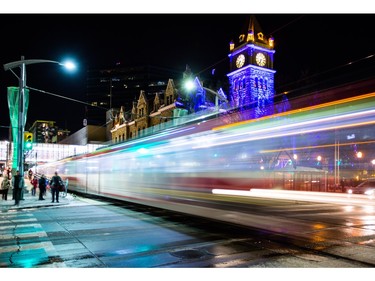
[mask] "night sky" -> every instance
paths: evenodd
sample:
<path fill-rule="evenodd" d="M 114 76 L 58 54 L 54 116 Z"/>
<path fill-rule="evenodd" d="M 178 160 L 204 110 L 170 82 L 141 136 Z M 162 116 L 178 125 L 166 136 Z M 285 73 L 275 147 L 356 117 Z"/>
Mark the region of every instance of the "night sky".
<path fill-rule="evenodd" d="M 23 55 L 27 59 L 46 59 L 60 61 L 67 57 L 73 58 L 78 64 L 77 72 L 69 74 L 54 64 L 35 64 L 27 67 L 27 86 L 39 89 L 80 101 L 85 101 L 86 87 L 86 70 L 107 67 L 120 63 L 125 66 L 144 63 L 173 69 L 182 73 L 188 63 L 193 72 L 203 76 L 210 75 L 214 68 L 217 76 L 225 76 L 229 69 L 228 57 L 230 40 L 237 38 L 244 27 L 250 14 L 255 14 L 266 36 L 273 35 L 275 42 L 276 91 L 294 90 L 302 77 L 336 76 L 337 71 L 350 73 L 364 68 L 368 75 L 374 74 L 374 58 L 364 59 L 375 53 L 374 38 L 375 9 L 363 0 L 351 1 L 332 1 L 323 0 L 309 1 L 251 1 L 247 0 L 217 1 L 178 1 L 132 1 L 98 0 L 84 1 L 71 0 L 61 1 L 20 0 L 0 5 L 0 33 L 1 39 L 0 64 L 16 61 Z M 31 91 L 28 122 L 39 120 L 54 120 L 60 128 L 66 128 L 74 132 L 81 129 L 84 116 L 84 104 L 38 92 Z M 10 122 L 7 101 L 7 86 L 18 86 L 16 76 L 0 67 L 0 140 L 7 139 Z M 347 276 L 356 278 L 347 271 L 329 269 L 341 280 L 349 280 Z M 280 280 L 280 272 L 250 272 L 252 277 L 274 276 Z M 288 272 L 282 271 L 288 280 L 301 280 L 300 271 Z M 216 269 L 208 273 L 217 281 L 229 277 Z M 202 271 L 188 270 L 189 277 L 201 278 Z M 163 271 L 158 280 L 171 280 L 169 271 Z M 326 277 L 326 271 L 314 271 L 315 278 Z M 65 278 L 76 277 L 77 272 L 64 271 Z M 125 6 L 118 6 L 119 2 L 137 2 Z M 155 279 L 157 272 L 151 271 L 150 277 Z M 51 277 L 48 270 L 45 280 Z M 94 273 L 89 277 L 98 280 Z M 27 278 L 33 272 L 27 272 Z M 38 281 L 41 274 L 38 270 Z"/>
<path fill-rule="evenodd" d="M 188 63 L 193 72 L 203 77 L 211 75 L 214 68 L 217 77 L 224 77 L 229 69 L 229 41 L 237 39 L 247 23 L 250 13 L 213 14 L 195 13 L 142 14 L 134 13 L 108 14 L 49 13 L 37 14 L 0 14 L 2 45 L 0 56 L 1 66 L 6 63 L 20 60 L 22 55 L 27 59 L 44 59 L 62 61 L 68 57 L 74 59 L 78 65 L 76 73 L 68 73 L 55 64 L 38 64 L 27 66 L 27 86 L 70 98 L 66 99 L 35 91 L 30 92 L 30 102 L 27 121 L 32 124 L 36 120 L 56 120 L 58 127 L 69 129 L 73 133 L 81 128 L 84 115 L 86 88 L 86 70 L 113 66 L 120 63 L 125 66 L 149 64 L 177 71 L 182 73 Z M 297 87 L 296 81 L 304 77 L 314 76 L 323 73 L 335 75 L 331 70 L 343 70 L 348 73 L 355 67 L 361 68 L 370 66 L 367 72 L 374 72 L 374 58 L 364 58 L 375 53 L 375 48 L 373 42 L 375 14 L 360 14 L 274 13 L 270 14 L 258 13 L 256 16 L 266 36 L 272 35 L 275 40 L 275 65 L 276 91 L 292 90 Z M 0 71 L 0 139 L 7 138 L 8 132 L 5 127 L 10 125 L 7 101 L 7 86 L 18 86 L 18 79 L 9 71 L 5 72 L 3 66 Z M 19 76 L 19 69 L 14 70 Z"/>

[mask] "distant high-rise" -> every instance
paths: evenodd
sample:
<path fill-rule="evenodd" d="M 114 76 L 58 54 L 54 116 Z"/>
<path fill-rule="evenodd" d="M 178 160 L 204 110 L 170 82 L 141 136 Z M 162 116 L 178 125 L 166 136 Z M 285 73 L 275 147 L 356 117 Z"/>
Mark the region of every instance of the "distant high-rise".
<path fill-rule="evenodd" d="M 32 133 L 33 135 L 33 142 L 36 143 L 57 143 L 68 136 L 69 136 L 70 132 L 70 131 L 58 128 L 55 121 L 37 120 L 28 128 L 28 131 Z"/>

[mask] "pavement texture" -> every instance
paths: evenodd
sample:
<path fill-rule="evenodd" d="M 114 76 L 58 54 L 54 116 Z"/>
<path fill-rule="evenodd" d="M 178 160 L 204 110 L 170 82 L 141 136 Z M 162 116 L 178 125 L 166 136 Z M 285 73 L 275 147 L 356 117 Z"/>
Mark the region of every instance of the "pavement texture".
<path fill-rule="evenodd" d="M 24 200 L 20 200 L 19 205 L 15 205 L 15 200 L 12 200 L 12 193 L 11 189 L 8 193 L 7 200 L 0 199 L 0 206 L 2 211 L 17 209 L 36 208 L 52 206 L 58 206 L 70 204 L 74 200 L 74 196 L 68 193 L 60 192 L 59 197 L 59 203 L 56 202 L 52 203 L 52 196 L 51 191 L 47 190 L 46 194 L 43 196 L 45 200 L 39 200 L 39 189 L 37 189 L 35 197 L 31 193 L 31 187 L 26 187 L 24 194 Z"/>

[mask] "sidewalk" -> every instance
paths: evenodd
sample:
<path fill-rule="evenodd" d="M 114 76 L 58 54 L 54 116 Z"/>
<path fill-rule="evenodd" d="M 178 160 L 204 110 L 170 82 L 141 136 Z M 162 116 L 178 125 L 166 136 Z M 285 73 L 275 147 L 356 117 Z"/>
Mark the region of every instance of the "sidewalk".
<path fill-rule="evenodd" d="M 19 205 L 15 207 L 15 200 L 12 200 L 12 193 L 13 192 L 9 191 L 7 201 L 0 199 L 0 203 L 1 211 L 30 208 L 36 208 L 54 206 L 68 205 L 74 198 L 71 194 L 68 193 L 65 198 L 64 196 L 63 198 L 64 192 L 60 192 L 59 197 L 59 203 L 52 203 L 52 196 L 50 191 L 47 191 L 45 196 L 43 196 L 45 200 L 39 200 L 39 192 L 38 188 L 35 196 L 31 195 L 30 187 L 27 187 L 24 193 L 24 200 L 20 200 Z"/>

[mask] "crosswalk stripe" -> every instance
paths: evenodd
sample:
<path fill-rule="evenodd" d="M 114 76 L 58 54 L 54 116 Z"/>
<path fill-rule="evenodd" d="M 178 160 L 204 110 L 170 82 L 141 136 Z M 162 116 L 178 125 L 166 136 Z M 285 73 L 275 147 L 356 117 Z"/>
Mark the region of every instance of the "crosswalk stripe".
<path fill-rule="evenodd" d="M 1 226 L 0 225 L 0 230 L 12 229 L 17 228 L 33 227 L 35 227 L 35 226 L 39 228 L 42 228 L 40 224 L 26 224 L 18 225 L 17 223 L 16 227 L 13 223 L 13 225 Z"/>
<path fill-rule="evenodd" d="M 11 253 L 17 252 L 18 251 L 22 251 L 39 249 L 43 249 L 47 252 L 48 251 L 54 251 L 55 249 L 52 243 L 50 242 L 42 242 L 38 243 L 22 244 L 19 246 L 15 245 L 9 246 L 4 246 L 0 248 L 0 254 Z"/>

